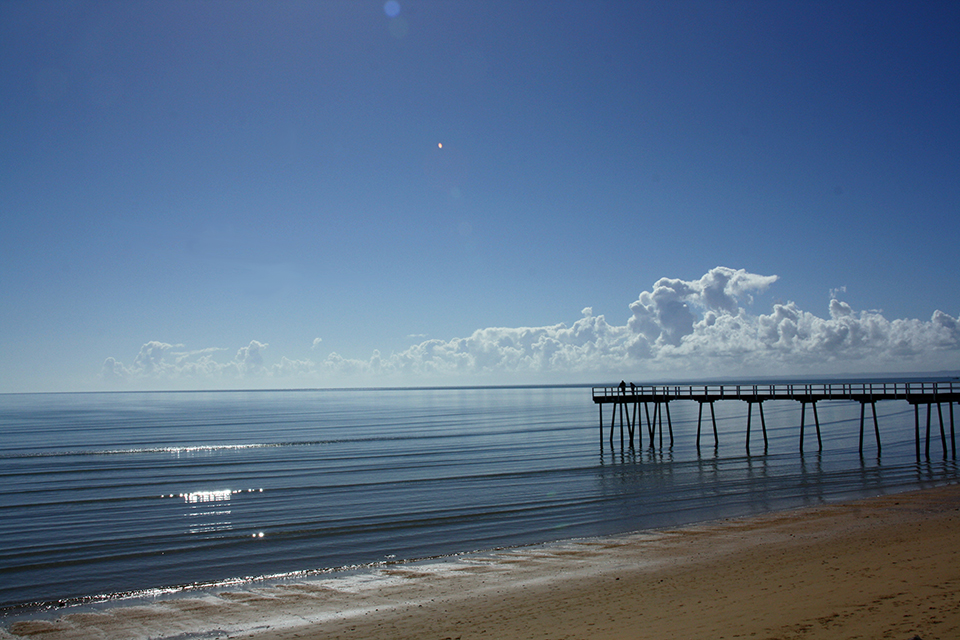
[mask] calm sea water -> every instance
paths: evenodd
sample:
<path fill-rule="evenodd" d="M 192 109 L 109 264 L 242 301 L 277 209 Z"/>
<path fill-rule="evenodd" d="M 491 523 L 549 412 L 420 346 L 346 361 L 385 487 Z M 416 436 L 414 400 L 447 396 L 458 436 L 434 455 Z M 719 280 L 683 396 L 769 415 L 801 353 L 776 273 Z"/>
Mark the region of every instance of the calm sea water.
<path fill-rule="evenodd" d="M 953 482 L 960 478 L 956 461 L 943 459 L 939 440 L 933 443 L 931 460 L 914 458 L 914 411 L 904 401 L 877 404 L 883 448 L 878 458 L 869 421 L 864 457 L 858 455 L 859 403 L 825 402 L 818 404 L 825 448 L 818 454 L 814 429 L 808 425 L 805 455 L 798 454 L 799 403 L 788 401 L 766 402 L 764 409 L 770 440 L 765 454 L 755 413 L 752 456 L 745 451 L 746 404 L 736 401 L 716 403 L 720 444 L 715 449 L 708 425 L 700 451 L 694 447 L 698 404 L 674 401 L 671 408 L 675 438 L 673 447 L 620 449 L 619 432 L 610 448 L 607 423 L 602 436 L 589 388 L 460 389 L 0 395 L 0 611 L 8 617 L 38 606 L 66 604 L 282 574 L 375 564 L 389 560 L 430 557 L 491 548 L 676 525 Z"/>

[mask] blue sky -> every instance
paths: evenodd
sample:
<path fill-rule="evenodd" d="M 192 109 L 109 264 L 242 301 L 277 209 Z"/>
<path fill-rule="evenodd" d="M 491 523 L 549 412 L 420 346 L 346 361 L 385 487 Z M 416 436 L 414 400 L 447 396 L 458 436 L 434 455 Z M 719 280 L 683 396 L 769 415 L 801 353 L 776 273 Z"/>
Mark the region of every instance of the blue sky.
<path fill-rule="evenodd" d="M 333 2 L 7 2 L 0 3 L 0 326 L 0 391 L 539 383 L 921 371 L 960 369 L 960 116 L 960 5 L 953 2 L 454 2 L 421 0 Z"/>

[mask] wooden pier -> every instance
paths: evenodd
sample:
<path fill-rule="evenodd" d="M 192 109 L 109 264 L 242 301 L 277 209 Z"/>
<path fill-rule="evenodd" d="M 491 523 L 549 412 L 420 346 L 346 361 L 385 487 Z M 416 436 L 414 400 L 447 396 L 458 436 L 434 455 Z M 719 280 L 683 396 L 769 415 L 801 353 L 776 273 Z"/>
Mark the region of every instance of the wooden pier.
<path fill-rule="evenodd" d="M 659 445 L 663 446 L 663 419 L 666 414 L 670 446 L 674 438 L 669 402 L 686 400 L 699 402 L 696 442 L 699 451 L 704 404 L 709 405 L 713 429 L 715 448 L 719 444 L 713 403 L 722 400 L 736 400 L 747 402 L 746 447 L 749 454 L 753 406 L 758 406 L 765 451 L 768 445 L 763 403 L 770 400 L 791 400 L 800 402 L 799 445 L 803 453 L 806 409 L 809 403 L 813 413 L 819 451 L 823 448 L 816 402 L 827 400 L 855 401 L 861 403 L 859 449 L 863 454 L 866 405 L 871 406 L 877 454 L 881 451 L 880 432 L 875 402 L 889 400 L 905 401 L 914 406 L 916 452 L 917 460 L 921 458 L 921 404 L 926 406 L 925 456 L 930 458 L 932 409 L 935 404 L 938 413 L 943 457 L 949 456 L 943 405 L 947 405 L 949 416 L 950 456 L 956 459 L 956 445 L 953 404 L 960 401 L 960 382 L 861 382 L 665 385 L 636 385 L 623 382 L 616 387 L 593 387 L 592 396 L 600 411 L 601 443 L 604 429 L 603 408 L 605 404 L 613 405 L 609 436 L 612 447 L 618 414 L 622 449 L 627 435 L 631 448 L 640 426 L 640 419 L 646 418 L 650 447 L 654 447 L 656 431 L 659 423 Z M 642 434 L 637 438 L 642 446 Z"/>

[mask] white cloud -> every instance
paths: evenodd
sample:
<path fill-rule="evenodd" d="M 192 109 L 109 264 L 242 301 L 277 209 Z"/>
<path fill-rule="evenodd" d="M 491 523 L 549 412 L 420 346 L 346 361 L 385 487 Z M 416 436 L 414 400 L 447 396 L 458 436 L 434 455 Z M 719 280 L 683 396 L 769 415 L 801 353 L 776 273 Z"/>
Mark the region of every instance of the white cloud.
<path fill-rule="evenodd" d="M 172 345 L 156 341 L 152 341 L 143 345 L 139 353 L 134 361 L 134 367 L 148 375 L 152 374 L 161 373 L 165 370 L 168 365 L 164 360 L 165 353 L 175 347 L 181 347 L 184 345 Z"/>
<path fill-rule="evenodd" d="M 236 364 L 241 373 L 261 373 L 264 369 L 262 351 L 269 345 L 253 340 L 247 346 L 239 349 L 235 358 Z"/>
<path fill-rule="evenodd" d="M 315 364 L 311 361 L 307 359 L 301 360 L 292 360 L 282 356 L 279 363 L 273 365 L 270 370 L 271 374 L 276 377 L 287 378 L 297 378 L 311 375 L 315 373 Z"/>
<path fill-rule="evenodd" d="M 375 350 L 369 359 L 346 358 L 334 352 L 319 362 L 281 357 L 277 364 L 267 365 L 263 355 L 268 345 L 255 340 L 239 349 L 231 362 L 215 363 L 213 353 L 220 350 L 176 351 L 173 344 L 146 342 L 130 367 L 108 357 L 101 368 L 104 380 L 145 379 L 243 380 L 269 384 L 337 385 L 348 384 L 439 384 L 580 381 L 627 377 L 633 378 L 774 375 L 917 371 L 957 368 L 960 345 L 960 327 L 956 318 L 937 310 L 929 321 L 914 319 L 889 320 L 877 311 L 858 311 L 835 296 L 843 290 L 832 290 L 825 318 L 799 308 L 795 303 L 775 304 L 769 314 L 749 312 L 754 296 L 775 283 L 778 278 L 718 266 L 696 281 L 662 278 L 629 305 L 630 315 L 622 325 L 612 324 L 586 306 L 572 326 L 563 323 L 537 327 L 487 327 L 461 338 L 424 340 L 386 356 Z"/>
<path fill-rule="evenodd" d="M 225 351 L 221 348 L 208 348 L 191 351 L 175 351 L 183 346 L 154 341 L 145 343 L 129 368 L 112 357 L 106 359 L 101 370 L 101 378 L 115 382 L 138 380 L 159 380 L 171 382 L 190 380 L 211 380 L 256 378 L 266 372 L 262 353 L 268 344 L 252 340 L 248 345 L 239 349 L 233 360 L 226 362 L 217 362 L 212 354 Z"/>

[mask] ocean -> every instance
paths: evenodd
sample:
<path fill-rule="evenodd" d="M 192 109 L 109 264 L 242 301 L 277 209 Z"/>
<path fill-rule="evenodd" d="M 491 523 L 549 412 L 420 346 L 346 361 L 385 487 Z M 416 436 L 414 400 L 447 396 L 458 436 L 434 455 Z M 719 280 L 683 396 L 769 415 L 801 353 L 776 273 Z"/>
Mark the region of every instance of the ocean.
<path fill-rule="evenodd" d="M 805 453 L 798 452 L 800 405 L 794 401 L 769 401 L 763 404 L 770 444 L 764 453 L 755 409 L 751 453 L 745 450 L 746 403 L 737 401 L 716 402 L 720 444 L 715 447 L 707 418 L 699 451 L 695 445 L 697 403 L 671 402 L 674 445 L 621 447 L 618 430 L 611 447 L 607 406 L 602 430 L 589 387 L 524 387 L 0 395 L 0 614 L 7 620 L 39 610 L 272 579 L 552 541 L 660 528 L 901 491 L 958 481 L 960 468 L 935 439 L 931 458 L 915 459 L 913 407 L 902 401 L 877 403 L 883 455 L 877 455 L 870 416 L 863 456 L 858 451 L 860 404 L 849 402 L 819 402 L 824 449 L 819 452 L 808 407 Z"/>

